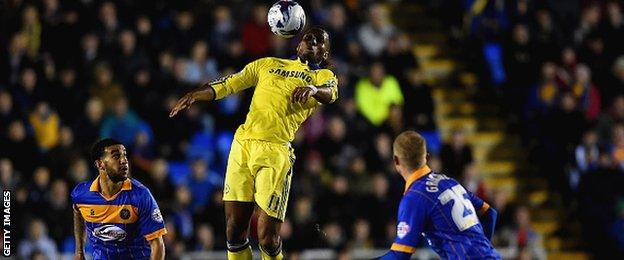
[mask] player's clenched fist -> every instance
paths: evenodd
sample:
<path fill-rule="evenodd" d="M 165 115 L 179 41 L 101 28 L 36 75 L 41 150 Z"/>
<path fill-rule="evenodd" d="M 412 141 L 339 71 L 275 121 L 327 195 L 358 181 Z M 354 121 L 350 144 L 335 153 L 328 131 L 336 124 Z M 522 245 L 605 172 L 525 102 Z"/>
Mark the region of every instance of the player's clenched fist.
<path fill-rule="evenodd" d="M 303 103 L 307 102 L 308 98 L 315 95 L 318 91 L 319 90 L 315 87 L 311 85 L 303 87 L 297 87 L 293 92 L 291 98 L 291 102 L 294 103 Z"/>
<path fill-rule="evenodd" d="M 181 98 L 179 99 L 174 107 L 171 111 L 169 115 L 171 117 L 175 116 L 178 112 L 184 109 L 189 107 L 196 101 L 195 92 L 191 92 L 186 94 Z"/>

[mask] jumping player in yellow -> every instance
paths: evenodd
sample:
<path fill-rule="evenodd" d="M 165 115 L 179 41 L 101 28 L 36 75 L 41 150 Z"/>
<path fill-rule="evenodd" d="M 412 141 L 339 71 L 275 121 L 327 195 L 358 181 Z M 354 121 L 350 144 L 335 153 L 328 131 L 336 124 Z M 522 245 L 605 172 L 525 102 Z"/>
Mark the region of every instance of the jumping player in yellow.
<path fill-rule="evenodd" d="M 291 179 L 291 170 L 294 160 L 293 150 L 290 145 L 299 127 L 320 105 L 334 102 L 338 98 L 337 80 L 333 72 L 327 69 L 319 69 L 319 64 L 325 63 L 329 55 L 330 45 L 328 33 L 321 28 L 312 28 L 306 32 L 297 47 L 297 59 L 293 60 L 268 57 L 256 60 L 248 64 L 239 72 L 206 84 L 182 97 L 169 114 L 173 116 L 196 101 L 213 101 L 254 86 L 254 93 L 246 120 L 236 131 L 229 156 L 225 179 L 224 192 L 228 259 L 251 259 L 252 256 L 248 238 L 250 220 L 256 204 L 261 210 L 258 219 L 258 238 L 263 259 L 283 259 L 279 231 L 285 217 Z"/>

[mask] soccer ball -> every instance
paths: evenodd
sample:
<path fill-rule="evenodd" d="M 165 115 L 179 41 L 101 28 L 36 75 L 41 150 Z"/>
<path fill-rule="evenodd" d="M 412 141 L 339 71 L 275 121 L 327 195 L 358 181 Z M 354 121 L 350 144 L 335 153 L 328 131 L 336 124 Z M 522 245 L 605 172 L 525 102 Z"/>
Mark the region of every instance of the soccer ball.
<path fill-rule="evenodd" d="M 282 0 L 275 3 L 270 9 L 268 13 L 268 23 L 273 33 L 281 37 L 287 38 L 291 38 L 298 34 L 304 27 L 306 18 L 303 8 L 296 2 L 288 0 Z"/>

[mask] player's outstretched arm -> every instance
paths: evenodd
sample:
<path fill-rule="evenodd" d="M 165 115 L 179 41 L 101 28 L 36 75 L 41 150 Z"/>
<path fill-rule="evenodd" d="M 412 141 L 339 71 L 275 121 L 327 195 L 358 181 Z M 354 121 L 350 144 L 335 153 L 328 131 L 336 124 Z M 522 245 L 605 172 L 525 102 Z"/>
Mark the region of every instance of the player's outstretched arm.
<path fill-rule="evenodd" d="M 162 236 L 160 236 L 156 238 L 149 241 L 150 246 L 151 250 L 151 255 L 150 259 L 153 260 L 163 260 L 165 256 L 165 249 L 164 242 Z"/>
<path fill-rule="evenodd" d="M 74 260 L 85 260 L 84 251 L 84 247 L 86 239 L 86 233 L 85 229 L 84 220 L 81 214 L 78 210 L 74 208 L 73 213 L 74 234 L 75 240 L 75 253 Z"/>
<path fill-rule="evenodd" d="M 177 102 L 173 109 L 170 111 L 169 117 L 175 116 L 178 112 L 187 108 L 191 106 L 194 102 L 198 100 L 205 101 L 211 101 L 215 99 L 216 95 L 214 88 L 209 85 L 211 84 L 207 83 L 198 89 L 190 92 L 186 94 L 181 98 Z"/>
<path fill-rule="evenodd" d="M 196 101 L 210 101 L 222 98 L 231 94 L 241 91 L 257 84 L 258 78 L 258 69 L 265 61 L 265 59 L 260 59 L 247 64 L 241 71 L 237 73 L 220 78 L 211 82 L 206 83 L 197 89 L 188 93 L 178 100 L 178 101 L 168 116 L 172 117 L 175 116 L 178 112 L 191 106 Z"/>

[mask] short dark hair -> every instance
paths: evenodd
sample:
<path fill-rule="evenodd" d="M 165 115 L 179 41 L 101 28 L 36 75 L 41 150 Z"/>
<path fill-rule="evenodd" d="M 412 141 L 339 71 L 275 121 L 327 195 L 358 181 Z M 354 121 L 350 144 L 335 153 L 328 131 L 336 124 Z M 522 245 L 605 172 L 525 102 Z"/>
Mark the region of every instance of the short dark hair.
<path fill-rule="evenodd" d="M 321 37 L 325 43 L 326 45 L 326 50 L 329 52 L 331 48 L 331 41 L 329 33 L 324 29 L 321 27 L 317 26 L 313 26 L 306 31 L 306 33 L 311 33 L 315 35 L 317 37 Z"/>
<path fill-rule="evenodd" d="M 123 143 L 111 138 L 106 138 L 100 140 L 92 145 L 90 154 L 91 156 L 91 161 L 94 162 L 100 159 L 104 154 L 105 148 L 114 145 L 119 145 Z"/>

